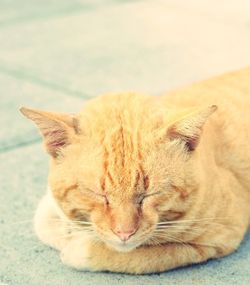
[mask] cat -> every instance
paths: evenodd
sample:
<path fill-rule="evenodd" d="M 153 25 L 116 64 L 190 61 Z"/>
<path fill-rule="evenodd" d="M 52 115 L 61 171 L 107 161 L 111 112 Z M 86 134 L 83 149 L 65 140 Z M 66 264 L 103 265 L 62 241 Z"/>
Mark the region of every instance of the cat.
<path fill-rule="evenodd" d="M 36 123 L 43 137 L 46 150 L 50 156 L 49 185 L 47 193 L 42 199 L 36 212 L 34 221 L 36 234 L 42 242 L 60 251 L 62 263 L 81 270 L 121 272 L 135 274 L 159 272 L 228 255 L 238 248 L 249 227 L 250 219 L 250 67 L 198 83 L 162 96 L 151 96 L 133 93 L 108 94 L 89 100 L 79 115 L 72 115 L 21 108 L 21 112 Z"/>

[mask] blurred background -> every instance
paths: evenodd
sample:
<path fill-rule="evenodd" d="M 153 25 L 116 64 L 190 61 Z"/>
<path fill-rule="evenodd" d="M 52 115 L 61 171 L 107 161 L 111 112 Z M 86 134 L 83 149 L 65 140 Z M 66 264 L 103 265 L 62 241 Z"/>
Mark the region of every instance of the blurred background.
<path fill-rule="evenodd" d="M 42 149 L 40 137 L 34 125 L 19 114 L 18 108 L 22 105 L 52 111 L 79 111 L 85 100 L 106 92 L 136 91 L 157 95 L 178 87 L 215 75 L 250 65 L 250 0 L 242 0 L 110 0 L 0 0 L 0 107 L 1 117 L 0 140 L 0 225 L 2 234 L 0 236 L 0 283 L 13 284 L 73 284 L 107 284 L 117 284 L 133 284 L 135 277 L 115 274 L 84 274 L 70 270 L 61 265 L 55 252 L 38 243 L 32 232 L 32 225 L 31 221 L 37 202 L 45 191 L 47 176 L 47 157 Z M 142 277 L 134 284 L 163 284 L 167 281 L 173 284 L 233 284 L 250 285 L 249 265 L 250 258 L 246 248 L 250 249 L 250 242 L 246 243 L 239 253 L 222 261 L 214 261 L 203 267 L 198 266 L 152 277 Z M 242 255 L 249 261 L 242 264 Z M 217 275 L 213 272 L 216 266 Z"/>

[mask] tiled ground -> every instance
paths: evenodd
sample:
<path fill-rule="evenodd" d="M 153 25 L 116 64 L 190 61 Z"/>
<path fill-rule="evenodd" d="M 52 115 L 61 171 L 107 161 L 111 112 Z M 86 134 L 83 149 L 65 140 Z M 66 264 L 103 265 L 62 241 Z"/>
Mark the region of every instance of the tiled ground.
<path fill-rule="evenodd" d="M 250 2 L 246 0 L 150 0 L 146 1 L 84 0 L 0 0 L 0 110 L 1 114 L 0 149 L 0 281 L 12 285 L 19 285 L 116 284 L 182 284 L 186 285 L 237 284 L 246 285 L 250 284 L 250 237 L 248 236 L 237 253 L 222 260 L 213 261 L 201 266 L 196 266 L 161 274 L 137 277 L 117 274 L 76 272 L 61 265 L 55 252 L 37 242 L 32 232 L 31 221 L 34 209 L 46 186 L 47 158 L 41 147 L 39 136 L 33 125 L 18 114 L 18 107 L 24 105 L 48 110 L 67 111 L 78 111 L 87 98 L 109 91 L 134 90 L 155 94 L 226 71 L 250 65 Z"/>

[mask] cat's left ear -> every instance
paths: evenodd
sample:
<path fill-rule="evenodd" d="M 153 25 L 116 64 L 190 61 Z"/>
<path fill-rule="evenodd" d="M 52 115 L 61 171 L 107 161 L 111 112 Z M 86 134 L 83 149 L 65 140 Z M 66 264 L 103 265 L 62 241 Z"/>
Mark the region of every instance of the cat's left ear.
<path fill-rule="evenodd" d="M 47 151 L 52 157 L 56 158 L 62 148 L 72 143 L 75 136 L 78 132 L 77 123 L 76 119 L 71 115 L 60 113 L 48 112 L 26 108 L 23 106 L 20 110 L 23 115 L 35 122 L 41 133 L 44 139 L 45 146 Z"/>
<path fill-rule="evenodd" d="M 167 135 L 171 140 L 175 140 L 177 139 L 185 142 L 186 147 L 188 151 L 194 151 L 197 146 L 199 142 L 203 127 L 205 123 L 211 114 L 212 114 L 217 110 L 217 106 L 216 105 L 212 105 L 200 111 L 197 111 L 187 115 L 187 116 L 183 117 L 176 122 L 175 122 L 168 128 Z"/>

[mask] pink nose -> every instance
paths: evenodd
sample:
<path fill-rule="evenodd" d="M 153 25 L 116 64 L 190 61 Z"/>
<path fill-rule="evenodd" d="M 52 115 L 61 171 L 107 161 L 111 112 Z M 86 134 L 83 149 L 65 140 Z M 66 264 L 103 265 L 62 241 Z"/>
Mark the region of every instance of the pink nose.
<path fill-rule="evenodd" d="M 127 241 L 136 231 L 136 229 L 132 229 L 130 230 L 125 231 L 123 230 L 115 230 L 114 233 L 123 241 Z"/>

